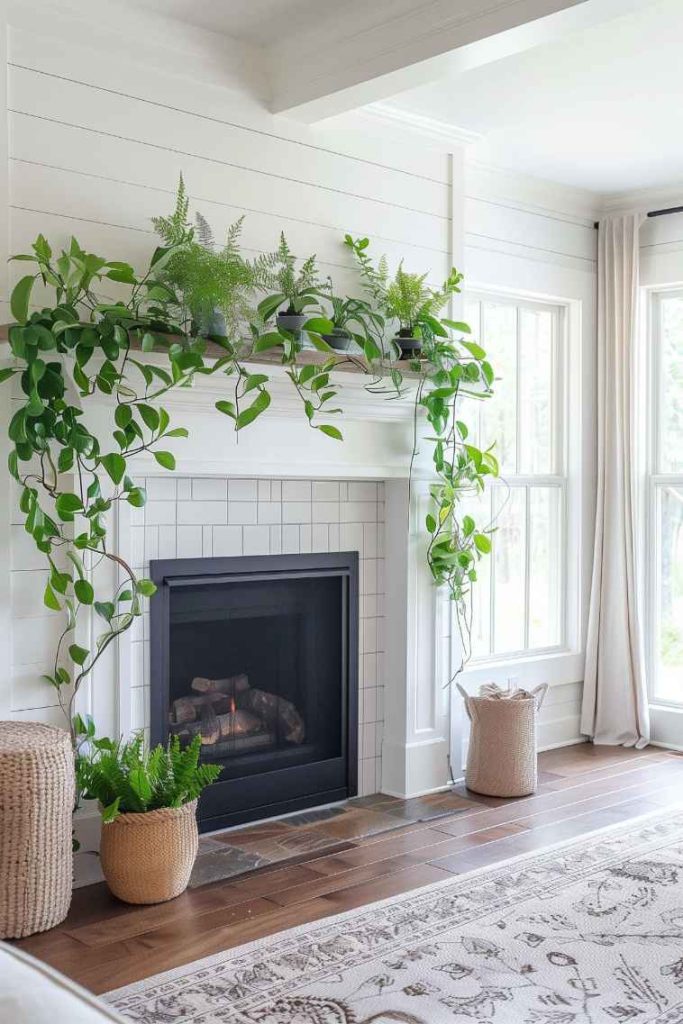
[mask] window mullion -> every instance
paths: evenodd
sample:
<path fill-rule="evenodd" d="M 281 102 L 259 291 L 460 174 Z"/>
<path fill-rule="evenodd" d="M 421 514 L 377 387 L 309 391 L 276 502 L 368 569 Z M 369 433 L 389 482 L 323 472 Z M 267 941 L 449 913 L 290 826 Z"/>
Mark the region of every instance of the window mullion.
<path fill-rule="evenodd" d="M 531 489 L 531 485 L 527 484 L 524 489 L 525 499 L 524 521 L 525 545 L 524 604 L 524 648 L 529 649 L 530 633 L 530 579 L 531 557 L 531 514 L 530 509 Z"/>
<path fill-rule="evenodd" d="M 489 650 L 490 654 L 494 654 L 496 649 L 495 624 L 495 591 L 496 569 L 496 540 L 494 535 L 493 551 L 491 555 L 489 597 Z M 489 492 L 490 518 L 492 522 L 497 512 L 494 500 L 495 496 L 495 491 L 492 487 Z"/>
<path fill-rule="evenodd" d="M 516 305 L 516 338 L 515 361 L 515 437 L 515 473 L 518 475 L 521 471 L 521 404 L 520 400 L 521 392 L 521 341 L 520 337 L 521 329 L 521 317 L 520 306 Z"/>

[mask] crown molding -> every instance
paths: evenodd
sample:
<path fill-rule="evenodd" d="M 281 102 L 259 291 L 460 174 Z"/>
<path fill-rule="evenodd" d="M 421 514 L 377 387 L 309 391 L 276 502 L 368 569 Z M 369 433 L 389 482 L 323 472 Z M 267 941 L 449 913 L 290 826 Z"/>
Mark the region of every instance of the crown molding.
<path fill-rule="evenodd" d="M 441 148 L 451 149 L 455 147 L 460 148 L 477 142 L 484 138 L 482 134 L 453 124 L 413 112 L 387 102 L 376 102 L 360 108 L 357 113 L 361 116 L 402 132 L 409 131 L 438 143 Z"/>
<path fill-rule="evenodd" d="M 607 214 L 633 210 L 645 212 L 655 209 L 665 209 L 671 207 L 683 205 L 683 180 L 679 183 L 655 188 L 639 189 L 606 195 L 602 197 L 601 212 Z"/>

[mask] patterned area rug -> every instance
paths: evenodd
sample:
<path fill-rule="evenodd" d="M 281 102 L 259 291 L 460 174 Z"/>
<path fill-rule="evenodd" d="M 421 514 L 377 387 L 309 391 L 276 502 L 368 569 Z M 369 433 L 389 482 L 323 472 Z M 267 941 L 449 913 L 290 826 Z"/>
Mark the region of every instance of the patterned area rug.
<path fill-rule="evenodd" d="M 470 1021 L 514 1024 L 683 1024 L 683 809 L 670 810 L 511 861 L 237 948 L 109 994 L 107 998 L 126 1017 L 145 1024 L 430 1024 Z"/>

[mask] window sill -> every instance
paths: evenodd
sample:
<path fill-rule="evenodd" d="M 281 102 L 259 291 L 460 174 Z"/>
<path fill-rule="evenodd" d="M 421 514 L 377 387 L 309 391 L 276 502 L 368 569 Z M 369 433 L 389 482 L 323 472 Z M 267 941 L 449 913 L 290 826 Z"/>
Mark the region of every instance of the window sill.
<path fill-rule="evenodd" d="M 527 688 L 547 682 L 550 686 L 564 685 L 583 681 L 584 670 L 584 653 L 567 649 L 552 651 L 534 655 L 525 655 L 493 661 L 480 662 L 469 665 L 458 679 L 466 686 L 477 686 L 487 682 L 495 682 L 501 685 L 507 685 L 508 680 L 514 680 L 516 684 Z"/>

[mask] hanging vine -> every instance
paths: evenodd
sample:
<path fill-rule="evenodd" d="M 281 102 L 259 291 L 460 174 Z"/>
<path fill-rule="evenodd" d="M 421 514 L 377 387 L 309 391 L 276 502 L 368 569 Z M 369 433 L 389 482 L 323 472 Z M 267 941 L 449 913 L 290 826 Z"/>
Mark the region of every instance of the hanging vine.
<path fill-rule="evenodd" d="M 499 472 L 494 455 L 469 443 L 467 427 L 458 415 L 463 396 L 481 399 L 491 392 L 494 374 L 482 348 L 468 337 L 468 326 L 439 316 L 447 300 L 458 291 L 462 276 L 454 269 L 438 293 L 425 286 L 426 277 L 407 274 L 401 266 L 392 280 L 384 261 L 375 268 L 367 255 L 368 240 L 345 237 L 359 264 L 368 299 L 334 297 L 331 281 L 321 284 L 314 255 L 299 268 L 283 235 L 276 252 L 247 259 L 239 250 L 240 221 L 229 230 L 224 247 L 217 249 L 208 224 L 200 217 L 190 223 L 188 197 L 181 178 L 174 212 L 153 222 L 163 241 L 140 276 L 131 265 L 85 252 L 75 239 L 57 256 L 41 234 L 29 253 L 12 258 L 35 266 L 17 282 L 11 297 L 12 324 L 8 335 L 13 364 L 0 371 L 0 381 L 15 381 L 9 472 L 19 485 L 24 527 L 46 560 L 45 605 L 64 617 L 47 683 L 55 689 L 75 743 L 94 734 L 94 724 L 74 712 L 78 691 L 111 644 L 133 624 L 155 584 L 139 576 L 107 543 L 110 518 L 117 502 L 143 507 L 147 494 L 129 475 L 129 460 L 149 452 L 163 469 L 173 471 L 176 459 L 163 442 L 188 436 L 185 427 L 173 425 L 162 400 L 172 389 L 191 386 L 197 374 L 225 377 L 227 395 L 215 405 L 241 431 L 266 412 L 271 403 L 268 367 L 257 363 L 263 352 L 277 350 L 311 427 L 338 441 L 343 431 L 328 418 L 342 416 L 333 372 L 348 360 L 367 375 L 367 391 L 400 398 L 406 394 L 404 374 L 395 359 L 400 341 L 420 341 L 408 366 L 415 381 L 415 459 L 423 417 L 431 428 L 433 452 L 432 509 L 426 519 L 429 567 L 436 584 L 447 586 L 461 616 L 476 575 L 477 561 L 491 549 L 490 526 L 480 528 L 458 508 L 465 497 L 484 489 L 486 478 Z M 336 341 L 352 320 L 358 355 L 336 353 L 326 338 Z M 92 648 L 85 646 L 84 613 L 95 615 L 102 628 Z M 53 297 L 45 308 L 31 307 L 37 285 Z M 325 354 L 321 361 L 300 358 L 305 344 Z M 113 301 L 97 293 L 105 287 L 115 287 L 124 296 Z M 101 582 L 107 565 L 115 574 L 113 589 Z M 399 342 L 386 335 L 398 323 Z M 291 316 L 301 316 L 301 327 L 292 326 Z M 272 320 L 284 306 L 285 321 Z M 97 427 L 88 419 L 97 408 Z"/>

